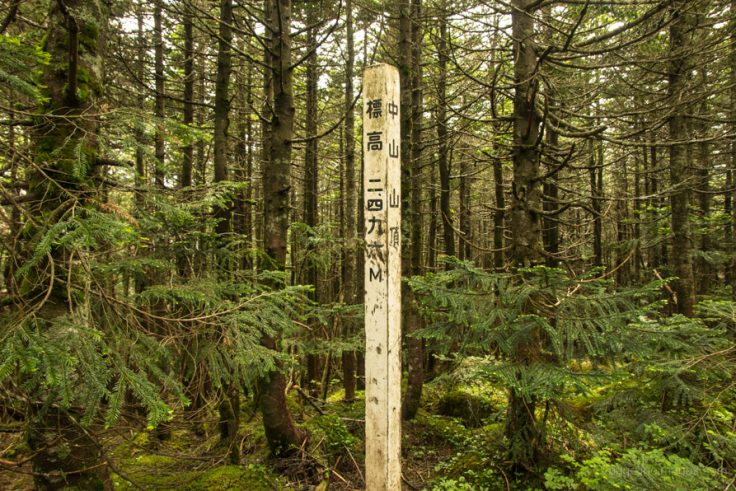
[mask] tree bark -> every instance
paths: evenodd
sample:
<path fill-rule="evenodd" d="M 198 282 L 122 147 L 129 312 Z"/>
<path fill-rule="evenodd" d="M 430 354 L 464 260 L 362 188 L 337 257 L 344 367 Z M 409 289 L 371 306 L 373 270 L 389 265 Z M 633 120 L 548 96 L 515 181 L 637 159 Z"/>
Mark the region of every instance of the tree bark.
<path fill-rule="evenodd" d="M 470 168 L 467 155 L 461 155 L 460 168 L 460 179 L 459 192 L 460 200 L 459 207 L 460 211 L 459 216 L 460 239 L 459 248 L 459 258 L 463 260 L 472 260 L 472 231 L 471 202 L 472 182 L 469 176 Z"/>
<path fill-rule="evenodd" d="M 539 140 L 540 122 L 535 111 L 536 96 L 539 89 L 539 81 L 536 73 L 538 61 L 533 40 L 534 24 L 531 8 L 534 0 L 513 0 L 512 25 L 514 56 L 513 171 L 511 214 L 512 246 L 511 254 L 516 267 L 521 268 L 539 264 L 542 256 L 540 217 L 539 211 L 542 205 L 542 187 L 538 179 L 539 169 Z M 520 394 L 512 387 L 509 391 L 508 405 L 505 431 L 510 443 L 510 457 L 515 466 L 526 469 L 533 469 L 539 457 L 542 445 L 542 436 L 535 414 L 537 400 L 535 396 Z M 516 362 L 526 365 L 532 364 L 541 351 L 539 336 L 533 335 L 518 344 L 514 357 Z"/>
<path fill-rule="evenodd" d="M 736 209 L 733 205 L 734 201 L 734 191 L 730 190 L 734 183 L 734 172 L 736 172 L 736 138 L 732 140 L 730 149 L 731 155 L 731 160 L 728 166 L 726 182 L 726 191 L 724 199 L 724 211 L 730 222 L 724 228 L 724 240 L 727 247 L 733 252 L 734 230 L 734 226 L 736 226 L 736 217 L 734 213 Z M 731 127 L 732 133 L 736 134 L 736 0 L 731 0 L 730 5 L 731 18 L 730 27 L 730 58 L 729 62 L 730 66 L 730 115 L 732 122 Z M 732 296 L 736 297 L 736 256 L 732 256 L 726 265 L 725 278 L 726 284 L 732 287 Z"/>
<path fill-rule="evenodd" d="M 270 56 L 272 79 L 273 108 L 268 135 L 269 160 L 264 163 L 262 183 L 264 202 L 263 216 L 265 260 L 264 269 L 284 271 L 286 264 L 289 220 L 290 176 L 294 116 L 293 89 L 293 69 L 291 65 L 291 46 L 290 29 L 292 0 L 274 0 L 270 8 L 270 29 L 271 33 Z M 260 404 L 265 432 L 271 452 L 275 455 L 285 455 L 298 448 L 304 437 L 303 432 L 295 426 L 286 404 L 286 379 L 278 368 L 259 380 Z M 262 344 L 271 350 L 278 351 L 278 339 L 264 334 Z"/>
<path fill-rule="evenodd" d="M 558 257 L 560 244 L 559 221 L 559 190 L 557 172 L 549 176 L 543 183 L 543 207 L 545 214 L 543 221 L 543 239 L 545 251 L 547 252 L 546 263 L 547 267 L 559 267 L 559 261 Z M 559 135 L 552 125 L 545 125 L 545 148 L 547 156 L 555 156 L 559 158 Z M 546 98 L 547 111 L 556 111 L 557 97 L 553 84 L 548 84 Z M 549 46 L 554 45 L 555 39 L 554 32 L 551 27 L 545 27 L 544 32 L 544 41 Z M 551 26 L 552 18 L 551 7 L 545 7 L 543 14 L 546 22 Z M 548 158 L 546 169 L 547 173 L 556 168 L 555 159 Z"/>
<path fill-rule="evenodd" d="M 233 0 L 221 0 L 218 34 L 217 68 L 215 80 L 214 131 L 214 183 L 220 183 L 228 181 L 228 136 L 230 105 L 230 79 L 232 68 L 231 54 L 233 13 Z M 221 443 L 227 446 L 230 462 L 236 464 L 240 461 L 239 447 L 236 440 L 240 419 L 239 403 L 240 393 L 237 382 L 231 381 L 221 388 L 221 400 L 219 404 L 219 424 Z M 228 242 L 230 241 L 232 206 L 229 202 L 215 207 L 214 214 L 217 221 L 215 228 L 217 239 L 217 259 L 218 275 L 226 280 L 231 275 L 231 263 L 229 259 Z"/>
<path fill-rule="evenodd" d="M 410 237 L 408 247 L 402 247 L 402 275 L 419 274 L 421 266 L 421 210 L 420 173 L 421 149 L 420 145 L 421 119 L 421 75 L 420 66 L 421 40 L 420 14 L 421 10 L 421 0 L 412 0 L 411 4 L 402 2 L 400 12 L 400 62 L 401 86 L 402 160 L 405 164 L 402 173 L 402 223 L 405 237 Z M 402 414 L 404 419 L 413 419 L 419 409 L 424 377 L 423 368 L 424 362 L 422 341 L 412 336 L 421 326 L 421 321 L 414 298 L 413 291 L 402 283 L 403 331 L 405 335 L 407 350 L 408 371 L 407 390 L 403 397 Z"/>
<path fill-rule="evenodd" d="M 343 255 L 343 282 L 344 300 L 346 304 L 351 305 L 357 303 L 356 292 L 357 288 L 355 256 L 357 252 L 355 245 L 356 239 L 356 205 L 357 201 L 355 175 L 355 120 L 353 107 L 354 91 L 353 82 L 355 57 L 354 42 L 352 0 L 346 0 L 345 6 L 346 12 L 346 60 L 344 105 L 345 117 L 344 144 L 345 170 L 345 200 L 343 219 L 343 236 L 346 244 Z M 342 356 L 342 363 L 344 395 L 344 401 L 351 402 L 355 399 L 356 379 L 356 351 L 343 351 Z M 355 326 L 348 321 L 343 321 L 343 335 L 347 338 L 353 334 Z"/>
<path fill-rule="evenodd" d="M 494 230 L 493 237 L 494 259 L 494 266 L 497 272 L 503 270 L 505 266 L 505 243 L 504 239 L 505 219 L 505 206 L 504 183 L 502 163 L 500 158 L 495 158 L 493 162 L 493 167 L 495 191 L 495 208 L 493 216 Z"/>
<path fill-rule="evenodd" d="M 165 117 L 165 102 L 166 98 L 165 87 L 164 58 L 164 49 L 162 15 L 162 8 L 163 0 L 154 0 L 154 77 L 155 81 L 154 112 L 156 119 L 154 142 L 154 179 L 156 187 L 163 189 L 165 186 L 165 138 L 163 126 L 163 121 Z"/>
<path fill-rule="evenodd" d="M 68 0 L 50 3 L 47 33 L 43 48 L 50 58 L 41 75 L 41 90 L 46 99 L 41 106 L 42 122 L 33 128 L 32 141 L 35 165 L 27 176 L 29 194 L 43 197 L 30 205 L 29 213 L 38 220 L 29 221 L 22 234 L 28 256 L 32 253 L 37 241 L 65 212 L 77 206 L 88 207 L 93 206 L 88 200 L 94 191 L 91 166 L 80 165 L 79 151 L 86 162 L 95 162 L 98 150 L 97 136 L 99 121 L 95 116 L 99 99 L 102 95 L 104 34 L 107 27 L 108 11 L 100 0 Z M 73 408 L 61 408 L 53 399 L 47 408 L 41 403 L 31 404 L 27 442 L 31 450 L 35 484 L 38 489 L 57 490 L 72 488 L 112 490 L 112 482 L 93 427 L 83 428 L 80 423 L 81 413 Z M 70 268 L 68 252 L 55 246 L 46 260 L 21 278 L 19 292 L 26 307 L 36 304 L 38 299 L 48 295 L 36 314 L 38 329 L 42 329 L 69 315 L 72 309 L 67 292 L 67 278 L 54 277 L 49 271 L 65 271 Z M 52 396 L 48 394 L 38 394 L 39 400 Z"/>
<path fill-rule="evenodd" d="M 194 120 L 194 46 L 193 23 L 193 9 L 190 1 L 185 1 L 183 7 L 184 11 L 183 16 L 184 38 L 184 55 L 183 124 L 188 127 L 192 127 Z M 194 148 L 193 143 L 189 142 L 182 149 L 182 163 L 180 179 L 180 185 L 183 189 L 192 185 L 192 170 L 194 154 Z"/>
<path fill-rule="evenodd" d="M 439 25 L 439 34 L 436 42 L 438 58 L 437 107 L 438 164 L 440 177 L 440 213 L 442 218 L 443 230 L 444 252 L 446 256 L 456 256 L 451 204 L 451 184 L 450 180 L 451 168 L 449 157 L 449 149 L 447 119 L 447 103 L 446 99 L 447 85 L 447 64 L 448 60 L 447 45 L 447 22 L 445 12 L 446 5 L 443 1 L 438 21 Z"/>
<path fill-rule="evenodd" d="M 514 117 L 513 126 L 514 146 L 511 214 L 512 244 L 512 255 L 516 265 L 522 267 L 537 264 L 541 256 L 540 227 L 540 217 L 542 190 L 537 181 L 539 169 L 538 146 L 540 121 L 535 112 L 535 100 L 540 86 L 536 74 L 537 58 L 533 41 L 534 29 L 533 17 L 526 7 L 534 3 L 529 0 L 513 0 L 512 24 L 515 56 L 514 71 L 515 88 L 514 93 Z"/>
<path fill-rule="evenodd" d="M 318 95 L 317 22 L 317 5 L 305 5 L 306 15 L 306 23 L 308 27 L 306 48 L 310 53 L 306 61 L 306 99 L 305 124 L 307 141 L 305 146 L 303 192 L 304 205 L 302 221 L 310 228 L 309 235 L 313 237 L 318 223 L 318 141 L 316 137 L 318 130 Z M 321 380 L 320 365 L 320 356 L 316 353 L 308 353 L 306 357 L 307 372 L 306 379 L 306 387 L 313 396 L 317 396 L 317 386 L 315 382 Z M 311 295 L 313 300 L 317 300 L 318 278 L 318 270 L 316 262 L 310 257 L 315 253 L 313 246 L 307 246 L 307 250 L 303 252 L 307 258 L 304 279 L 305 283 L 314 286 L 315 290 Z"/>
<path fill-rule="evenodd" d="M 691 67 L 690 53 L 691 15 L 688 11 L 691 7 L 691 3 L 684 0 L 673 0 L 671 7 L 672 21 L 670 28 L 670 38 L 669 45 L 670 57 L 668 83 L 668 96 L 672 105 L 672 113 L 668 122 L 670 143 L 670 178 L 673 188 L 670 196 L 673 256 L 672 260 L 675 274 L 679 278 L 672 284 L 676 295 L 676 306 L 678 313 L 692 317 L 695 302 L 694 279 L 692 264 L 692 241 L 690 227 L 689 213 L 692 179 L 687 156 L 688 125 L 687 108 L 682 101 L 689 86 L 688 73 Z"/>
<path fill-rule="evenodd" d="M 590 145 L 589 168 L 588 167 L 590 181 L 591 205 L 593 224 L 593 267 L 601 267 L 603 263 L 602 234 L 602 214 L 600 190 L 602 189 L 602 162 L 598 162 L 595 143 L 591 141 Z"/>

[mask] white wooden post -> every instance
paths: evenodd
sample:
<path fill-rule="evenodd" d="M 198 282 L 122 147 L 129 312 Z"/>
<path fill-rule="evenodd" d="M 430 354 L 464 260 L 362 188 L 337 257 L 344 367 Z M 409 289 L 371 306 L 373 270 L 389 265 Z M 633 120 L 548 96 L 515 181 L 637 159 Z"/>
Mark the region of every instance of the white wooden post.
<path fill-rule="evenodd" d="M 363 82 L 363 145 L 365 168 L 364 174 L 365 246 L 365 319 L 366 341 L 365 367 L 366 387 L 366 490 L 401 490 L 401 239 L 400 100 L 399 71 L 394 67 L 384 63 L 365 68 Z"/>

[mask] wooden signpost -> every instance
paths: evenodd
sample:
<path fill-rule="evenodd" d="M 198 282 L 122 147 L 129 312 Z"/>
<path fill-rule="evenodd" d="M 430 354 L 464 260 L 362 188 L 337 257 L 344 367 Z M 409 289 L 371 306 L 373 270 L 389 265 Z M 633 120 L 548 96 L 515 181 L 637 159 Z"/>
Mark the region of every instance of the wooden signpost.
<path fill-rule="evenodd" d="M 365 314 L 366 348 L 365 358 L 366 402 L 366 490 L 401 490 L 401 221 L 400 118 L 399 111 L 400 95 L 398 69 L 385 63 L 365 68 L 363 84 L 363 147 L 365 167 L 364 173 L 365 249 Z"/>

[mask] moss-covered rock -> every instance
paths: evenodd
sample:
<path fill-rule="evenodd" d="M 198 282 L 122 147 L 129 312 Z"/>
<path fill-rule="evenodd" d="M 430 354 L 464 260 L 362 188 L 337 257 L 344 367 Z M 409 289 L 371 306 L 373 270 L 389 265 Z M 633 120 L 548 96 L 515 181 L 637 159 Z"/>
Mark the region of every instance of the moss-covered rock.
<path fill-rule="evenodd" d="M 238 490 L 269 491 L 282 488 L 277 477 L 265 465 L 253 463 L 241 466 L 231 465 L 218 466 L 202 472 L 182 469 L 180 461 L 171 457 L 146 454 L 130 460 L 122 466 L 124 478 L 119 475 L 113 476 L 115 488 L 121 490 L 135 489 L 139 486 L 147 490 L 208 491 L 234 491 Z"/>
<path fill-rule="evenodd" d="M 264 466 L 260 464 L 250 464 L 243 466 L 236 466 L 232 465 L 215 467 L 197 477 L 190 485 L 184 488 L 186 491 L 211 491 L 215 490 L 219 491 L 230 490 L 234 491 L 238 490 L 269 491 L 280 488 L 277 478 Z"/>
<path fill-rule="evenodd" d="M 446 393 L 439 400 L 437 406 L 437 412 L 442 415 L 458 418 L 468 427 L 479 427 L 483 425 L 485 420 L 492 417 L 498 412 L 491 400 L 482 396 L 465 391 L 461 389 L 457 389 Z"/>

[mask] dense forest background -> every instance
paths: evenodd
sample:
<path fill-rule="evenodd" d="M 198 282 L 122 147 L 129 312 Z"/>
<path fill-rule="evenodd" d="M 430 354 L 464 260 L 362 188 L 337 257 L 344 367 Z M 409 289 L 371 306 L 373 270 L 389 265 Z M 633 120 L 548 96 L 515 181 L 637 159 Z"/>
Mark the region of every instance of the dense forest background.
<path fill-rule="evenodd" d="M 363 240 L 361 121 L 367 115 L 360 84 L 363 67 L 380 61 L 398 66 L 401 74 L 404 391 L 403 468 L 406 489 L 684 490 L 733 488 L 736 484 L 736 250 L 734 243 L 736 144 L 736 0 L 414 0 L 408 1 L 2 0 L 0 9 L 0 487 L 10 489 L 359 489 L 363 487 Z"/>

